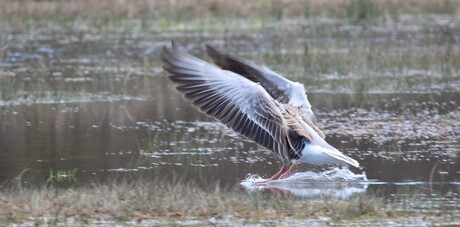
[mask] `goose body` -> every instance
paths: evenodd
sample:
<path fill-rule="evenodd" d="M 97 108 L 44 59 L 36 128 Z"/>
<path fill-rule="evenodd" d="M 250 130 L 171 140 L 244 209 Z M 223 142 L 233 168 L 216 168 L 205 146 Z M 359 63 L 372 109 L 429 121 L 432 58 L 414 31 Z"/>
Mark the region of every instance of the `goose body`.
<path fill-rule="evenodd" d="M 202 112 L 218 120 L 230 128 L 277 154 L 283 164 L 279 172 L 272 176 L 270 180 L 288 177 L 294 171 L 298 163 L 308 163 L 317 165 L 328 164 L 341 164 L 359 167 L 359 162 L 345 155 L 330 145 L 324 140 L 325 136 L 315 124 L 316 120 L 305 92 L 304 86 L 297 82 L 293 82 L 265 67 L 222 53 L 206 44 L 208 54 L 216 65 L 211 64 L 179 50 L 173 43 L 171 47 L 164 47 L 161 57 L 164 64 L 163 68 L 170 74 L 169 78 L 177 85 L 176 89 L 184 95 L 185 99 L 189 101 Z"/>

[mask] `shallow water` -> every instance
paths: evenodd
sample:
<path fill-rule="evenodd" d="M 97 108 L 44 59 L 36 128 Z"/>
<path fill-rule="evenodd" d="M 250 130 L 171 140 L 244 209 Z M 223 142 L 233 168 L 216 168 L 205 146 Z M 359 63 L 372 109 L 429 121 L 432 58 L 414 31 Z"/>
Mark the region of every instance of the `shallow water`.
<path fill-rule="evenodd" d="M 368 187 L 371 182 L 367 178 L 365 173 L 356 174 L 345 168 L 335 168 L 319 172 L 308 171 L 302 172 L 298 172 L 284 179 L 276 180 L 265 182 L 263 178 L 257 175 L 248 175 L 247 178 L 242 181 L 241 184 L 245 189 L 251 192 L 256 192 L 265 190 L 269 190 L 280 193 L 289 193 L 301 197 L 316 198 L 321 196 L 345 199 L 357 194 L 365 193 Z"/>
<path fill-rule="evenodd" d="M 41 29 L 21 31 L 1 36 L 0 46 L 5 46 L 0 63 L 1 98 L 0 103 L 0 182 L 7 182 L 20 175 L 24 183 L 32 184 L 49 180 L 64 184 L 77 184 L 123 176 L 154 176 L 191 179 L 207 184 L 218 182 L 227 187 L 248 181 L 248 176 L 266 177 L 276 172 L 280 164 L 274 155 L 198 112 L 177 93 L 162 71 L 157 57 L 161 46 L 173 38 L 177 40 L 193 53 L 203 56 L 200 42 L 205 41 L 216 44 L 224 44 L 233 52 L 266 64 L 293 79 L 305 83 L 309 98 L 328 142 L 360 162 L 362 169 L 351 168 L 350 176 L 365 176 L 367 180 L 363 184 L 343 186 L 344 194 L 337 193 L 337 185 L 314 187 L 310 184 L 298 184 L 294 187 L 276 186 L 280 190 L 300 196 L 313 196 L 317 192 L 344 197 L 358 193 L 382 193 L 388 197 L 402 191 L 447 194 L 458 193 L 460 184 L 460 91 L 459 62 L 454 58 L 445 65 L 436 63 L 437 51 L 447 55 L 446 46 L 452 50 L 451 55 L 458 55 L 459 47 L 455 40 L 459 38 L 458 28 L 443 24 L 439 25 L 450 32 L 440 33 L 435 29 L 422 29 L 431 26 L 430 21 L 414 22 L 403 19 L 397 30 L 391 30 L 385 25 L 368 28 L 321 21 L 287 21 L 283 24 L 273 24 L 275 32 L 265 28 L 253 29 L 250 36 L 245 29 L 236 30 L 231 34 L 218 30 L 213 33 L 203 32 L 199 34 L 181 31 L 169 34 L 151 30 L 136 34 L 103 32 L 96 34 L 89 32 L 78 37 L 62 33 L 51 35 Z M 363 63 L 360 56 L 390 56 L 400 49 L 412 53 L 415 60 L 396 65 L 390 61 L 381 65 L 372 61 Z M 303 165 L 299 174 L 320 176 L 334 168 Z M 364 71 L 353 66 L 353 60 L 345 57 L 350 54 L 356 57 L 356 65 L 369 67 Z M 381 68 L 384 64 L 401 69 Z M 298 46 L 304 48 L 311 45 L 310 49 L 299 51 Z M 416 30 L 406 24 L 415 23 Z M 309 63 L 304 60 L 325 62 Z M 283 35 L 275 31 L 286 31 Z"/>

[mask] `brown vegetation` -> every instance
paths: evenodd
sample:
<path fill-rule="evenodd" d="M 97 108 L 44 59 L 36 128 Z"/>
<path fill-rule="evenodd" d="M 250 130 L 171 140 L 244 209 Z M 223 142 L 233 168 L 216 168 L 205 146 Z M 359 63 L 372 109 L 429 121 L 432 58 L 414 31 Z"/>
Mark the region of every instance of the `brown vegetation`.
<path fill-rule="evenodd" d="M 130 19 L 143 17 L 154 18 L 186 19 L 190 18 L 219 16 L 242 17 L 273 17 L 277 18 L 307 16 L 351 17 L 353 19 L 363 19 L 374 14 L 393 14 L 440 13 L 454 13 L 459 9 L 460 1 L 448 0 L 389 0 L 377 1 L 355 0 L 339 0 L 331 1 L 309 0 L 294 1 L 290 0 L 259 1 L 243 1 L 244 7 L 230 0 L 189 0 L 185 1 L 169 0 L 154 1 L 150 0 L 139 0 L 135 1 L 123 0 L 102 0 L 98 1 L 88 0 L 75 0 L 63 1 L 47 0 L 41 1 L 27 0 L 21 1 L 7 0 L 2 3 L 0 10 L 1 17 L 13 17 L 24 16 L 38 18 L 60 16 L 75 18 L 115 18 L 119 17 Z"/>
<path fill-rule="evenodd" d="M 217 186 L 210 186 L 204 189 L 193 183 L 167 183 L 163 181 L 137 180 L 128 184 L 127 181 L 109 184 L 95 184 L 91 186 L 62 189 L 46 186 L 34 188 L 9 187 L 0 191 L 0 223 L 19 223 L 30 220 L 38 224 L 46 217 L 55 222 L 64 222 L 69 218 L 73 218 L 78 222 L 82 223 L 95 220 L 135 221 L 150 220 L 182 220 L 187 219 L 206 220 L 210 218 L 221 219 L 241 219 L 258 221 L 263 220 L 274 220 L 288 218 L 306 220 L 313 217 L 326 216 L 334 220 L 355 218 L 372 215 L 384 215 L 387 210 L 380 199 L 363 196 L 359 196 L 345 201 L 331 198 L 301 199 L 287 195 L 279 196 L 265 196 L 260 193 L 249 194 L 240 192 L 237 188 L 229 189 L 223 189 Z"/>

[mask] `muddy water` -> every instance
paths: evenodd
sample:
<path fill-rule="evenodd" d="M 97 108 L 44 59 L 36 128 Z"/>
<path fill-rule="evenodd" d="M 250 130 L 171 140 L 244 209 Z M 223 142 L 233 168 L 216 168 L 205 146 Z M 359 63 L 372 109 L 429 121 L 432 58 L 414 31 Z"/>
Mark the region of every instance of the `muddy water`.
<path fill-rule="evenodd" d="M 207 182 L 219 181 L 226 185 L 238 184 L 249 174 L 268 176 L 276 171 L 279 164 L 277 159 L 269 152 L 259 148 L 253 143 L 227 129 L 222 125 L 196 111 L 177 94 L 162 75 L 150 80 L 153 97 L 146 97 L 142 100 L 97 101 L 84 103 L 52 103 L 9 106 L 2 107 L 2 128 L 0 136 L 2 147 L 0 170 L 2 182 L 17 175 L 24 169 L 29 169 L 29 174 L 44 180 L 48 179 L 51 171 L 77 169 L 76 179 L 80 182 L 102 177 L 131 174 L 140 174 L 166 176 L 175 175 Z M 319 123 L 327 134 L 327 139 L 331 144 L 359 161 L 364 169 L 351 169 L 356 173 L 365 172 L 368 178 L 379 183 L 375 188 L 395 189 L 397 184 L 427 184 L 434 180 L 435 186 L 447 190 L 459 183 L 460 160 L 457 156 L 460 146 L 457 133 L 460 128 L 458 112 L 452 102 L 458 103 L 460 96 L 450 93 L 433 95 L 429 94 L 414 95 L 410 101 L 402 101 L 401 95 L 367 95 L 367 105 L 354 101 L 357 95 L 312 93 L 311 100 L 318 114 Z M 424 107 L 419 110 L 387 107 L 387 102 L 402 106 L 412 106 L 425 101 L 429 105 L 436 105 L 446 99 L 450 100 L 437 109 Z M 300 171 L 314 170 L 321 171 L 325 169 L 306 165 Z M 417 110 L 417 114 L 409 113 Z"/>
<path fill-rule="evenodd" d="M 161 46 L 171 38 L 179 39 L 183 43 L 188 43 L 185 48 L 202 56 L 198 41 L 185 32 L 166 36 L 155 32 L 143 34 L 88 34 L 82 37 L 69 37 L 65 34 L 51 36 L 43 34 L 38 40 L 26 32 L 2 37 L 0 46 L 6 46 L 0 65 L 1 98 L 0 103 L 0 182 L 7 182 L 20 175 L 25 183 L 43 182 L 50 179 L 64 183 L 77 184 L 123 176 L 151 176 L 192 179 L 207 184 L 217 182 L 227 186 L 238 185 L 251 174 L 266 177 L 276 172 L 280 162 L 272 154 L 195 110 L 173 88 L 159 67 L 158 54 Z M 241 47 L 252 47 L 262 53 L 269 53 L 262 58 L 279 71 L 289 73 L 291 78 L 305 83 L 309 98 L 328 142 L 361 163 L 362 169 L 350 169 L 352 174 L 364 174 L 368 180 L 364 192 L 392 194 L 402 190 L 420 190 L 425 192 L 458 193 L 460 182 L 460 108 L 459 72 L 431 69 L 406 69 L 395 72 L 380 70 L 363 73 L 352 68 L 341 74 L 340 69 L 319 69 L 310 76 L 299 77 L 308 71 L 295 69 L 296 59 L 302 59 L 294 45 L 316 44 L 323 45 L 330 43 L 338 46 L 325 51 L 328 58 L 342 59 L 342 50 L 365 47 L 365 51 L 372 53 L 371 45 L 381 45 L 378 49 L 391 51 L 403 43 L 410 45 L 410 50 L 423 51 L 425 42 L 441 49 L 447 44 L 457 46 L 435 30 L 417 30 L 419 39 L 408 41 L 404 27 L 394 35 L 375 29 L 354 28 L 362 37 L 355 42 L 350 40 L 349 27 L 335 24 L 333 32 L 324 34 L 320 32 L 311 38 L 298 40 L 296 35 L 310 32 L 308 23 L 292 26 L 288 23 L 284 28 L 292 33 L 284 36 L 262 29 L 255 31 L 254 36 L 243 35 L 240 30 L 231 35 L 219 32 L 215 37 L 207 33 L 199 34 L 202 39 L 218 44 L 225 38 L 234 53 Z M 314 171 L 318 173 L 330 171 L 331 167 L 319 167 L 303 165 L 298 172 Z M 289 67 L 270 63 L 270 59 L 293 59 L 286 62 Z M 249 58 L 256 58 L 245 49 L 240 53 Z M 62 177 L 56 177 L 58 171 Z"/>

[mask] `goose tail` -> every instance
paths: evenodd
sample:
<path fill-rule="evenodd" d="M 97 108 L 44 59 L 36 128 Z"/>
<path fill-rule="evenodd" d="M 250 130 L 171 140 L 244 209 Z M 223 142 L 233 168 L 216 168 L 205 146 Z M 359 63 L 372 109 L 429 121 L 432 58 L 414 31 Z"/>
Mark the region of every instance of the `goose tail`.
<path fill-rule="evenodd" d="M 299 161 L 317 165 L 328 164 L 339 164 L 350 165 L 355 167 L 359 167 L 359 163 L 355 160 L 345 155 L 336 149 L 334 148 L 330 149 L 319 145 L 308 143 L 301 152 L 301 157 Z"/>

